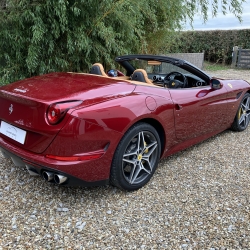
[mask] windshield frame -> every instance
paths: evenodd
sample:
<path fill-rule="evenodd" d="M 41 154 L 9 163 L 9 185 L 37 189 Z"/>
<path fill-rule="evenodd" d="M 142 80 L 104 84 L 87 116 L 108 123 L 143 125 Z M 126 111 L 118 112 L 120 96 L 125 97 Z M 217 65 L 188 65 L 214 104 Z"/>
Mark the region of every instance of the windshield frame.
<path fill-rule="evenodd" d="M 119 63 L 125 69 L 127 73 L 125 74 L 128 76 L 132 75 L 134 71 L 136 69 L 131 63 L 131 61 L 137 60 L 154 61 L 169 63 L 173 65 L 177 66 L 186 71 L 198 77 L 207 82 L 210 82 L 211 78 L 209 75 L 208 75 L 203 71 L 190 63 L 184 60 L 171 57 L 164 56 L 150 55 L 138 55 L 134 54 L 136 55 L 127 55 L 116 57 L 115 61 Z"/>

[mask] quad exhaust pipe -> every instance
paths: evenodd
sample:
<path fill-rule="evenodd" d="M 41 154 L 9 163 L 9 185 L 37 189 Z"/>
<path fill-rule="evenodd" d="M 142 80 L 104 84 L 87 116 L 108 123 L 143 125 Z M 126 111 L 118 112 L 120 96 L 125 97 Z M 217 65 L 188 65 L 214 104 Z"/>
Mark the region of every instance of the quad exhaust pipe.
<path fill-rule="evenodd" d="M 67 177 L 62 175 L 56 174 L 55 173 L 54 178 L 55 183 L 60 184 L 64 183 L 67 179 Z"/>
<path fill-rule="evenodd" d="M 65 176 L 57 174 L 55 174 L 52 172 L 44 171 L 43 174 L 42 173 L 44 179 L 49 182 L 54 180 L 56 184 L 61 184 L 65 182 L 68 178 Z"/>
<path fill-rule="evenodd" d="M 49 182 L 50 180 L 51 182 L 54 178 L 54 174 L 51 172 L 44 171 L 43 174 L 42 173 L 44 179 Z"/>

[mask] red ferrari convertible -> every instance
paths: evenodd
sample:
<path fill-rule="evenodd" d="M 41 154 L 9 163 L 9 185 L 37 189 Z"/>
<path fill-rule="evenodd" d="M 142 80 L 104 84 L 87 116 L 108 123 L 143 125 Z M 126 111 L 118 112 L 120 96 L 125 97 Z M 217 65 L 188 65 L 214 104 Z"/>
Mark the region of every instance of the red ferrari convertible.
<path fill-rule="evenodd" d="M 5 157 L 10 158 L 16 166 L 25 166 L 31 175 L 40 175 L 47 181 L 54 182 L 61 185 L 80 186 L 101 185 L 110 183 L 124 190 L 135 190 L 140 188 L 148 182 L 154 173 L 160 159 L 181 150 L 230 128 L 236 131 L 242 131 L 246 129 L 249 123 L 250 115 L 250 86 L 248 82 L 241 80 L 225 80 L 212 78 L 205 73 L 186 61 L 163 56 L 143 55 L 128 55 L 115 58 L 119 68 L 105 72 L 102 65 L 98 63 L 94 64 L 88 74 L 80 73 L 52 73 L 23 80 L 4 86 L 0 88 L 0 150 Z"/>

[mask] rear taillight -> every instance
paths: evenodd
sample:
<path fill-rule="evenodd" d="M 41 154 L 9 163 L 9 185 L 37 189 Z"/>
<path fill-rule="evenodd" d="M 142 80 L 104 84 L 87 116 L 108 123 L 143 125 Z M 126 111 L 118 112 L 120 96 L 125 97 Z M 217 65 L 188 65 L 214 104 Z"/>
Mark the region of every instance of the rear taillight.
<path fill-rule="evenodd" d="M 59 123 L 63 118 L 69 109 L 73 108 L 81 104 L 83 102 L 81 101 L 70 101 L 68 102 L 64 102 L 51 104 L 48 108 L 47 113 L 47 119 L 49 123 L 53 125 Z"/>

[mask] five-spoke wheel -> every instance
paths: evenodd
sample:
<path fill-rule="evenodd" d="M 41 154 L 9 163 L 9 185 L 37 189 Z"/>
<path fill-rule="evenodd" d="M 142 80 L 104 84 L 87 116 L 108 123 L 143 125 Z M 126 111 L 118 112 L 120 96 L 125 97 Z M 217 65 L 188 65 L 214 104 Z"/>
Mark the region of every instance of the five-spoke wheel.
<path fill-rule="evenodd" d="M 110 178 L 112 184 L 120 188 L 131 191 L 139 188 L 146 184 L 150 179 L 154 172 L 157 166 L 159 160 L 161 147 L 160 142 L 159 136 L 156 130 L 151 125 L 144 123 L 139 123 L 129 129 L 122 139 L 118 146 L 113 159 Z"/>
<path fill-rule="evenodd" d="M 242 131 L 246 129 L 249 123 L 250 119 L 250 94 L 248 93 L 246 93 L 243 98 L 238 109 L 236 116 L 232 125 L 232 129 L 236 131 Z"/>

